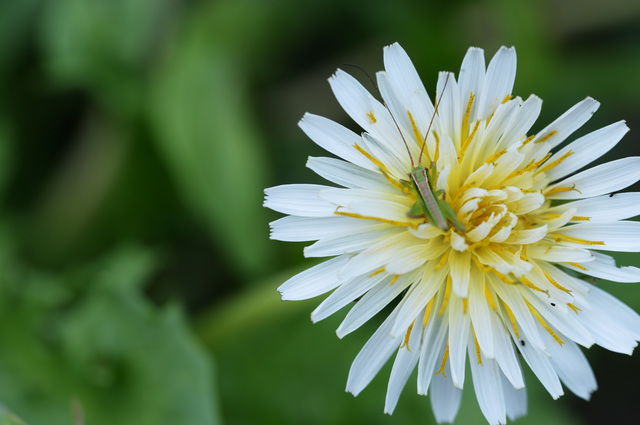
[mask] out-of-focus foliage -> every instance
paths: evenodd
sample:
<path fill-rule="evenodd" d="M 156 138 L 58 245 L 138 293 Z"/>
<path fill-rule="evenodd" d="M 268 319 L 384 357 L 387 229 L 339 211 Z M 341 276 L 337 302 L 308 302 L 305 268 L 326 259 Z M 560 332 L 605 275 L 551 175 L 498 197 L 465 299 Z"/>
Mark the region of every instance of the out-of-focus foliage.
<path fill-rule="evenodd" d="M 393 416 L 382 415 L 387 367 L 357 399 L 343 392 L 349 365 L 376 325 L 374 321 L 341 342 L 334 335 L 340 316 L 312 326 L 308 315 L 318 302 L 280 303 L 275 287 L 309 264 L 301 259 L 301 245 L 268 241 L 268 222 L 279 215 L 261 208 L 263 188 L 278 184 L 321 181 L 303 166 L 308 155 L 325 155 L 295 125 L 305 111 L 321 114 L 355 128 L 333 98 L 326 80 L 343 63 L 355 63 L 372 74 L 382 68 L 382 46 L 398 40 L 412 57 L 429 90 L 434 87 L 437 70 L 456 70 L 469 45 L 484 47 L 487 58 L 502 44 L 517 46 L 519 64 L 515 94 L 525 97 L 534 92 L 546 101 L 536 131 L 589 94 L 604 104 L 583 132 L 626 118 L 632 131 L 605 160 L 639 153 L 636 132 L 640 127 L 640 3 L 631 0 L 514 2 L 510 0 L 351 2 L 335 0 L 54 0 L 0 1 L 0 357 L 0 403 L 30 425 L 74 425 L 74 406 L 81 406 L 86 425 L 329 424 L 432 424 L 428 398 L 417 396 L 412 378 Z M 526 375 L 531 413 L 518 424 L 636 423 L 639 360 L 595 349 L 588 352 L 601 386 L 589 404 L 569 395 L 554 403 L 530 373 Z M 480 423 L 482 419 L 469 384 L 456 424 Z M 601 283 L 634 308 L 640 310 L 640 291 L 636 286 Z M 0 412 L 0 425 L 22 423 L 7 413 Z M 621 264 L 640 264 L 637 254 L 617 258 Z M 373 89 L 354 67 L 350 71 Z"/>
<path fill-rule="evenodd" d="M 104 258 L 63 275 L 53 275 L 30 271 L 14 265 L 15 257 L 2 257 L 3 275 L 0 296 L 0 335 L 4 348 L 0 353 L 0 372 L 3 378 L 0 387 L 0 399 L 20 412 L 29 423 L 72 423 L 70 401 L 77 399 L 85 413 L 87 424 L 156 424 L 161 423 L 214 424 L 217 406 L 214 398 L 212 366 L 208 357 L 189 334 L 183 315 L 173 305 L 158 309 L 142 298 L 141 288 L 158 262 L 149 252 L 129 245 Z"/>

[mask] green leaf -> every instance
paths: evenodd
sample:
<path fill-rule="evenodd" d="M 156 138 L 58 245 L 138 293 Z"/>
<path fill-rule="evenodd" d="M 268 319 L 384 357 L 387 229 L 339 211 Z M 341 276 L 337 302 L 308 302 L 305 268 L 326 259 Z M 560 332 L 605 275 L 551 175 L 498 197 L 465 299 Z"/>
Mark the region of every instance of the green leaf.
<path fill-rule="evenodd" d="M 147 66 L 161 34 L 168 26 L 166 20 L 170 16 L 171 0 L 57 0 L 52 2 L 45 2 L 39 39 L 46 59 L 45 64 L 56 82 L 63 85 L 91 89 L 114 112 L 130 112 L 138 107 L 142 96 L 144 70 Z"/>
<path fill-rule="evenodd" d="M 174 306 L 159 308 L 145 300 L 140 288 L 156 267 L 156 258 L 144 248 L 129 245 L 100 261 L 66 275 L 56 276 L 34 273 L 14 275 L 0 287 L 0 340 L 4 341 L 0 354 L 0 399 L 33 424 L 68 425 L 73 423 L 70 402 L 76 399 L 84 412 L 85 423 L 93 425 L 153 425 L 161 423 L 192 425 L 215 425 L 220 423 L 217 409 L 211 358 L 205 353 L 192 336 L 181 311 Z"/>
<path fill-rule="evenodd" d="M 0 407 L 0 425 L 27 425 L 26 423 L 3 407 Z"/>
<path fill-rule="evenodd" d="M 159 70 L 150 106 L 151 119 L 159 147 L 178 184 L 182 194 L 191 208 L 207 226 L 222 252 L 234 262 L 238 271 L 246 276 L 255 276 L 268 265 L 268 232 L 266 214 L 261 205 L 267 175 L 262 144 L 252 112 L 245 73 L 237 54 L 210 33 L 208 20 L 203 19 L 192 22 L 176 44 L 163 67 Z"/>

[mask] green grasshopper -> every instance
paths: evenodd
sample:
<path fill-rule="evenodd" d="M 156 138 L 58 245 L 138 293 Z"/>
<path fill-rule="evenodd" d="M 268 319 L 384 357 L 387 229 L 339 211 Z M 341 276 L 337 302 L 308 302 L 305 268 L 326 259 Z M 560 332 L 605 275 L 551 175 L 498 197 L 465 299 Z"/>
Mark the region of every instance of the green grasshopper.
<path fill-rule="evenodd" d="M 402 137 L 408 152 L 411 163 L 412 169 L 410 173 L 410 181 L 402 181 L 401 183 L 416 195 L 417 200 L 412 206 L 407 214 L 410 217 L 416 218 L 425 216 L 429 223 L 438 227 L 443 231 L 447 231 L 452 225 L 463 232 L 466 228 L 458 219 L 450 206 L 445 199 L 446 196 L 444 190 L 436 190 L 435 185 L 437 177 L 437 171 L 435 162 L 431 163 L 430 171 L 421 164 L 421 160 L 426 144 L 426 140 L 431 128 L 438 109 L 439 100 L 436 100 L 435 109 L 427 130 L 416 166 L 412 157 L 406 141 L 398 126 L 398 129 Z M 448 74 L 439 98 L 442 98 L 445 89 L 449 78 Z M 395 123 L 395 118 L 392 117 Z"/>
<path fill-rule="evenodd" d="M 445 199 L 446 198 L 444 190 L 436 190 L 435 185 L 437 177 L 437 171 L 435 162 L 431 162 L 431 167 L 430 174 L 428 169 L 421 165 L 421 160 L 426 144 L 426 140 L 429 133 L 438 110 L 439 101 L 437 100 L 435 105 L 435 109 L 427 130 L 416 166 L 411 155 L 408 145 L 391 111 L 385 103 L 383 103 L 395 124 L 408 152 L 411 163 L 412 169 L 409 175 L 411 181 L 401 180 L 401 184 L 416 195 L 417 200 L 406 214 L 410 217 L 415 218 L 425 217 L 429 223 L 434 224 L 443 231 L 449 230 L 452 225 L 461 231 L 465 231 L 465 226 L 460 222 L 450 206 Z M 367 72 L 362 68 L 356 65 L 350 64 L 344 64 L 357 68 L 367 76 L 376 89 L 379 89 Z M 440 99 L 443 96 L 450 74 L 448 74 L 442 90 L 440 94 Z"/>

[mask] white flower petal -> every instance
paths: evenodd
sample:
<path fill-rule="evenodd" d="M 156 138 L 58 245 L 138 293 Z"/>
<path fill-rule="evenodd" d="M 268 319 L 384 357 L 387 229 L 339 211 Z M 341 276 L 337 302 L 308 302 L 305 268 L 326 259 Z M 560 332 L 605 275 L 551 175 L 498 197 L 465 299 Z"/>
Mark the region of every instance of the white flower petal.
<path fill-rule="evenodd" d="M 460 406 L 462 395 L 462 391 L 454 386 L 450 378 L 446 378 L 441 374 L 437 374 L 432 379 L 432 390 L 430 394 L 431 407 L 437 423 L 446 422 L 452 423 L 456 416 Z M 449 376 L 449 364 L 447 365 L 444 372 L 446 376 Z"/>
<path fill-rule="evenodd" d="M 481 48 L 471 47 L 468 50 L 463 60 L 459 74 L 458 82 L 460 94 L 460 100 L 466 109 L 471 94 L 477 96 L 482 90 L 485 78 L 485 65 L 484 52 Z M 469 121 L 471 124 L 477 120 L 478 99 L 476 98 L 472 105 Z"/>
<path fill-rule="evenodd" d="M 580 273 L 598 278 L 616 282 L 635 283 L 640 282 L 640 268 L 629 266 L 617 267 L 614 259 L 613 258 L 601 253 L 593 252 L 594 260 L 587 263 L 579 268 L 570 264 L 565 264 L 564 266 Z"/>
<path fill-rule="evenodd" d="M 403 298 L 399 305 L 400 312 L 398 313 L 398 317 L 391 331 L 392 335 L 399 335 L 403 332 L 417 319 L 422 319 L 422 316 L 419 317 L 419 312 L 430 302 L 434 295 L 440 288 L 445 278 L 446 269 L 434 270 L 435 266 L 431 264 L 426 267 L 421 281 L 415 283 L 409 291 Z"/>
<path fill-rule="evenodd" d="M 640 341 L 640 316 L 633 310 L 610 294 L 591 284 L 585 283 L 590 289 L 588 301 L 592 308 L 601 312 L 606 312 L 611 315 L 611 319 L 618 323 L 619 328 L 630 334 L 636 341 Z"/>
<path fill-rule="evenodd" d="M 506 412 L 507 416 L 510 420 L 514 420 L 527 414 L 527 395 L 526 388 L 516 389 L 510 384 L 504 375 L 502 375 L 502 385 L 505 402 Z"/>
<path fill-rule="evenodd" d="M 547 192 L 547 198 L 552 199 L 576 199 L 592 197 L 620 190 L 626 188 L 640 179 L 640 157 L 628 157 L 622 159 L 616 160 L 596 166 L 569 177 L 562 181 L 552 185 L 547 188 L 548 191 L 560 188 L 567 188 L 571 190 L 555 193 L 551 193 Z"/>
<path fill-rule="evenodd" d="M 392 414 L 396 406 L 401 393 L 418 362 L 420 355 L 420 344 L 423 330 L 422 327 L 422 321 L 417 320 L 411 331 L 409 339 L 405 347 L 400 348 L 394 362 L 389 381 L 385 401 L 384 413 Z"/>
<path fill-rule="evenodd" d="M 469 306 L 469 313 L 472 323 L 474 333 L 483 355 L 488 358 L 494 358 L 494 347 L 490 315 L 494 314 L 489 307 L 485 293 L 485 282 L 484 273 L 480 271 L 476 266 L 471 270 L 471 278 L 474 283 L 469 286 L 469 296 L 468 300 Z"/>
<path fill-rule="evenodd" d="M 430 384 L 439 364 L 443 357 L 446 344 L 446 338 L 448 334 L 448 321 L 438 315 L 439 303 L 434 303 L 427 324 L 423 332 L 423 338 L 418 369 L 418 381 L 417 386 L 419 395 L 427 395 Z"/>
<path fill-rule="evenodd" d="M 384 57 L 384 67 L 388 74 L 394 87 L 404 103 L 408 105 L 413 97 L 416 93 L 424 93 L 428 99 L 427 92 L 412 62 L 406 52 L 397 42 L 393 44 L 385 47 L 383 51 Z"/>
<path fill-rule="evenodd" d="M 502 387 L 502 381 L 500 369 L 495 360 L 483 359 L 481 364 L 474 360 L 470 361 L 473 383 L 475 392 L 480 408 L 488 423 L 492 425 L 501 424 L 506 424 L 506 408 L 504 395 Z M 468 347 L 470 359 L 475 359 L 476 355 L 474 346 L 472 340 Z"/>
<path fill-rule="evenodd" d="M 298 124 L 308 137 L 321 147 L 331 153 L 349 162 L 364 168 L 377 171 L 377 167 L 353 146 L 362 143 L 362 138 L 357 134 L 335 122 L 326 118 L 312 114 L 306 113 Z"/>
<path fill-rule="evenodd" d="M 527 133 L 538 117 L 541 111 L 542 101 L 539 97 L 532 95 L 522 103 L 509 123 L 508 127 L 504 131 L 498 145 L 496 146 L 496 150 L 505 149 L 514 144 L 520 143 L 522 141 L 527 137 Z"/>
<path fill-rule="evenodd" d="M 548 261 L 549 262 L 568 262 L 581 263 L 590 261 L 593 259 L 593 255 L 590 251 L 586 249 L 567 247 L 554 246 L 548 247 L 537 245 L 530 245 L 528 249 L 527 253 L 530 258 Z"/>
<path fill-rule="evenodd" d="M 275 240 L 296 242 L 318 240 L 322 238 L 333 238 L 350 234 L 372 233 L 376 233 L 389 227 L 387 224 L 373 221 L 361 220 L 355 218 L 335 215 L 331 217 L 309 217 L 287 216 L 270 223 L 271 229 L 271 233 L 270 237 Z"/>
<path fill-rule="evenodd" d="M 462 389 L 465 377 L 466 357 L 466 352 L 465 348 L 470 337 L 470 323 L 469 316 L 463 313 L 463 305 L 462 300 L 457 297 L 451 297 L 448 305 L 449 323 L 449 362 L 451 370 L 451 379 L 455 387 Z"/>
<path fill-rule="evenodd" d="M 594 344 L 595 340 L 588 330 L 581 321 L 578 315 L 568 309 L 559 309 L 552 306 L 545 299 L 544 301 L 537 296 L 532 296 L 527 287 L 526 291 L 521 288 L 518 288 L 522 294 L 533 308 L 535 308 L 548 325 L 558 330 L 560 334 L 565 335 L 564 339 L 559 335 L 560 339 L 565 343 L 570 339 L 587 348 Z M 548 332 L 540 330 L 541 335 L 546 341 L 547 350 L 550 350 L 549 341 L 554 342 L 557 346 L 561 345 L 553 339 Z M 546 293 L 539 296 L 546 298 Z"/>
<path fill-rule="evenodd" d="M 514 47 L 508 48 L 502 46 L 492 59 L 488 66 L 481 94 L 478 101 L 479 119 L 487 119 L 507 95 L 511 94 L 515 80 L 516 66 L 516 53 Z"/>
<path fill-rule="evenodd" d="M 345 265 L 348 260 L 348 256 L 341 256 L 323 262 L 300 273 L 287 280 L 278 288 L 283 300 L 301 300 L 315 297 L 336 288 L 341 282 L 337 273 L 340 268 Z"/>
<path fill-rule="evenodd" d="M 545 351 L 532 346 L 525 336 L 527 335 L 522 335 L 517 339 L 512 330 L 512 337 L 517 341 L 516 345 L 525 360 L 538 379 L 549 393 L 553 399 L 557 399 L 564 394 L 558 375 L 548 356 Z M 542 330 L 540 332 L 547 332 Z"/>
<path fill-rule="evenodd" d="M 571 209 L 575 209 L 574 215 L 579 217 L 582 222 L 586 216 L 589 222 L 608 222 L 626 219 L 640 215 L 640 192 L 631 192 L 629 193 L 618 193 L 611 195 L 604 195 L 576 201 L 568 202 L 559 206 L 549 209 L 548 212 L 552 214 Z"/>
<path fill-rule="evenodd" d="M 566 138 L 588 121 L 598 108 L 600 104 L 592 98 L 588 97 L 582 101 L 575 105 L 538 133 L 531 143 L 536 149 L 532 155 L 535 160 L 539 159 L 543 157 L 556 146 L 563 142 Z"/>
<path fill-rule="evenodd" d="M 343 283 L 322 302 L 311 314 L 311 320 L 315 323 L 322 320 L 341 309 L 358 298 L 377 285 L 385 279 L 390 280 L 390 277 L 382 274 L 374 276 L 369 276 L 365 275 L 359 276 Z"/>
<path fill-rule="evenodd" d="M 415 280 L 415 273 L 402 276 L 392 284 L 377 285 L 365 294 L 355 305 L 349 312 L 336 331 L 337 337 L 342 338 L 360 327 L 391 302 Z M 387 326 L 386 332 L 390 333 L 393 322 Z"/>
<path fill-rule="evenodd" d="M 351 258 L 347 265 L 338 273 L 342 278 L 346 279 L 378 270 L 384 265 L 400 253 L 403 247 L 415 245 L 415 238 L 408 232 L 404 231 L 400 228 L 393 228 L 389 230 L 394 233 L 394 235 L 383 238 L 377 243 L 370 246 L 365 250 Z"/>
<path fill-rule="evenodd" d="M 595 249 L 609 251 L 634 252 L 640 251 L 640 222 L 630 221 L 619 221 L 608 223 L 582 223 L 569 226 L 556 230 L 553 234 L 563 235 L 588 241 L 596 244 L 591 246 Z M 563 245 L 575 247 L 583 247 L 588 245 L 580 242 L 562 241 Z"/>
<path fill-rule="evenodd" d="M 364 87 L 352 76 L 340 69 L 338 69 L 334 75 L 328 80 L 336 98 L 346 113 L 361 127 L 366 130 L 370 129 L 371 123 L 370 119 L 367 115 L 372 109 L 372 104 L 378 103 Z"/>
<path fill-rule="evenodd" d="M 399 346 L 401 341 L 401 337 L 391 337 L 389 334 L 390 327 L 396 315 L 392 312 L 384 322 L 367 342 L 356 357 L 350 369 L 347 383 L 346 390 L 354 395 L 358 395 L 370 382 Z"/>
<path fill-rule="evenodd" d="M 519 389 L 524 387 L 524 382 L 520 366 L 514 351 L 513 344 L 508 332 L 505 328 L 504 324 L 497 316 L 491 315 L 492 332 L 494 340 L 494 350 L 495 360 L 503 373 L 513 387 Z"/>
<path fill-rule="evenodd" d="M 595 377 L 589 364 L 583 353 L 577 345 L 569 339 L 565 338 L 565 344 L 561 346 L 555 342 L 548 333 L 544 336 L 546 339 L 549 352 L 551 356 L 550 360 L 559 377 L 568 389 L 578 396 L 589 401 L 591 393 L 597 389 L 597 385 Z"/>
<path fill-rule="evenodd" d="M 320 157 L 309 157 L 306 166 L 322 177 L 332 182 L 345 187 L 359 189 L 372 189 L 380 191 L 393 191 L 394 188 L 389 183 L 380 173 L 334 158 Z"/>
<path fill-rule="evenodd" d="M 398 229 L 390 228 L 387 225 L 386 228 L 380 228 L 376 231 L 372 232 L 353 232 L 358 230 L 357 228 L 351 229 L 343 234 L 329 237 L 324 237 L 313 244 L 303 249 L 304 256 L 308 258 L 319 257 L 325 257 L 346 254 L 354 254 L 362 251 L 390 236 L 398 233 Z"/>
<path fill-rule="evenodd" d="M 545 351 L 545 346 L 539 333 L 537 324 L 531 313 L 525 303 L 523 298 L 515 287 L 511 285 L 504 285 L 494 279 L 491 286 L 502 301 L 510 308 L 516 319 L 519 334 L 515 336 L 515 331 L 510 323 L 507 327 L 515 341 L 519 339 L 528 341 L 529 346 L 537 351 Z M 492 282 L 489 278 L 488 282 Z"/>
<path fill-rule="evenodd" d="M 456 80 L 452 73 L 446 72 L 440 72 L 437 84 L 437 94 L 438 98 L 437 103 L 438 113 L 436 118 L 440 125 L 441 132 L 452 140 L 457 146 L 456 141 L 460 140 L 460 133 L 462 121 L 462 114 L 464 113 L 466 106 L 461 104 L 460 94 Z"/>
<path fill-rule="evenodd" d="M 335 215 L 336 206 L 320 198 L 319 194 L 321 190 L 331 188 L 327 186 L 308 184 L 291 184 L 272 187 L 265 190 L 266 197 L 263 206 L 278 212 L 297 216 L 312 217 L 325 217 Z"/>
<path fill-rule="evenodd" d="M 569 156 L 558 165 L 547 172 L 549 179 L 553 181 L 568 175 L 573 172 L 578 170 L 586 165 L 599 158 L 615 146 L 619 141 L 629 130 L 624 121 L 621 121 L 595 131 L 576 140 L 553 155 L 546 163 L 550 164 L 562 157 L 570 151 L 573 153 Z"/>

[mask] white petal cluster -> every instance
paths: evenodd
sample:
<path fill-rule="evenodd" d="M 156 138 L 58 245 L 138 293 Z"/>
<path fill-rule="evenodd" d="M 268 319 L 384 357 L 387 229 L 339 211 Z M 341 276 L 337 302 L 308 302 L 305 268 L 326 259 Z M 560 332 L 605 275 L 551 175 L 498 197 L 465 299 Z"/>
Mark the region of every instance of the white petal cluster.
<path fill-rule="evenodd" d="M 527 134 L 539 115 L 542 101 L 534 95 L 525 100 L 511 95 L 516 71 L 516 50 L 502 47 L 486 67 L 483 50 L 472 47 L 464 58 L 458 79 L 448 72 L 439 74 L 436 105 L 432 102 L 406 52 L 397 44 L 384 48 L 384 70 L 376 75 L 382 103 L 355 79 L 340 69 L 329 81 L 339 104 L 363 130 L 361 136 L 326 118 L 306 113 L 299 126 L 316 143 L 339 158 L 309 158 L 308 168 L 339 187 L 303 184 L 267 188 L 265 206 L 288 215 L 272 223 L 271 238 L 284 241 L 316 241 L 304 249 L 305 257 L 334 257 L 293 277 L 278 288 L 284 300 L 306 299 L 333 291 L 312 313 L 312 321 L 319 321 L 347 306 L 353 305 L 336 332 L 340 338 L 357 329 L 391 303 L 394 309 L 358 354 L 349 373 L 347 391 L 359 394 L 395 352 L 384 411 L 392 414 L 401 392 L 414 369 L 418 369 L 417 392 L 429 396 L 437 422 L 453 421 L 459 408 L 468 357 L 478 403 L 489 424 L 500 424 L 526 413 L 527 407 L 521 360 L 525 361 L 554 399 L 563 394 L 563 386 L 586 400 L 597 387 L 593 373 L 579 346 L 596 345 L 630 355 L 640 337 L 640 315 L 581 277 L 586 275 L 618 282 L 640 282 L 640 268 L 617 267 L 613 258 L 599 251 L 640 252 L 640 223 L 625 220 L 640 214 L 640 193 L 614 193 L 640 180 L 640 157 L 625 158 L 582 170 L 615 146 L 629 129 L 620 121 L 578 138 L 554 151 L 591 117 L 600 104 L 591 98 L 584 99 L 535 135 Z M 407 215 L 418 197 L 405 185 L 417 164 L 438 172 L 434 187 L 462 224 L 445 230 L 424 218 Z"/>

